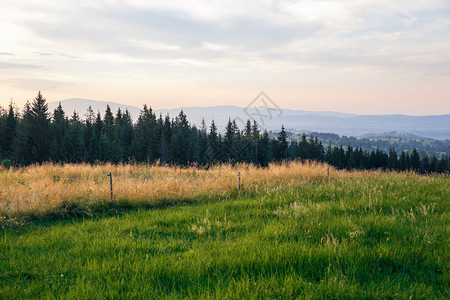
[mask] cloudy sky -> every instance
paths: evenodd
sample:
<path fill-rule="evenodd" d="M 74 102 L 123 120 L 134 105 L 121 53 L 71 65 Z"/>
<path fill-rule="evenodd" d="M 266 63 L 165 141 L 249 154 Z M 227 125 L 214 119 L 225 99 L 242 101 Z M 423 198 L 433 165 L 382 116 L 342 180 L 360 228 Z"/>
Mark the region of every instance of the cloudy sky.
<path fill-rule="evenodd" d="M 116 102 L 139 106 L 145 103 L 157 109 L 183 106 L 246 105 L 263 90 L 281 107 L 308 110 L 330 110 L 363 114 L 398 113 L 417 115 L 450 113 L 450 0 L 377 0 L 301 1 L 229 0 L 225 1 L 133 0 L 0 0 L 0 105 L 7 106 L 11 98 L 19 106 L 35 97 L 39 89 L 49 102 L 70 98 L 84 98 Z"/>

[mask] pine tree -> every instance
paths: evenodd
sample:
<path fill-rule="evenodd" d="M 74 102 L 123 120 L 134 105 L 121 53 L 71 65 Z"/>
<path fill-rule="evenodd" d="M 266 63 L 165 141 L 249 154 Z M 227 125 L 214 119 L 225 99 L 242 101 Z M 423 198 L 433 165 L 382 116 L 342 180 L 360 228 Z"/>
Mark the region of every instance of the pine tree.
<path fill-rule="evenodd" d="M 202 166 L 203 165 L 207 164 L 208 159 L 206 154 L 208 142 L 208 137 L 206 124 L 204 119 L 202 119 L 201 125 L 198 133 L 199 153 L 199 162 Z"/>
<path fill-rule="evenodd" d="M 139 115 L 137 123 L 135 127 L 136 151 L 135 156 L 138 161 L 144 161 L 148 163 L 152 163 L 158 159 L 160 151 L 159 139 L 157 133 L 157 124 L 156 117 L 152 109 L 144 105 L 143 109 Z"/>
<path fill-rule="evenodd" d="M 103 121 L 103 132 L 108 140 L 109 144 L 110 142 L 111 144 L 114 139 L 114 118 L 113 114 L 109 105 L 107 105 Z"/>
<path fill-rule="evenodd" d="M 305 160 L 310 158 L 309 151 L 309 146 L 305 134 L 302 134 L 302 136 L 301 140 L 299 144 L 299 157 L 301 160 Z"/>
<path fill-rule="evenodd" d="M 171 123 L 169 115 L 166 115 L 163 122 L 161 135 L 160 148 L 160 163 L 166 163 L 171 160 L 170 156 L 169 149 L 172 133 Z M 162 116 L 160 116 L 160 119 L 162 119 Z"/>
<path fill-rule="evenodd" d="M 115 163 L 123 162 L 124 154 L 124 143 L 123 139 L 124 121 L 122 112 L 120 108 L 118 108 L 118 110 L 114 119 L 114 130 L 112 142 L 111 147 L 111 160 L 114 164 Z"/>
<path fill-rule="evenodd" d="M 98 157 L 99 161 L 104 162 L 108 162 L 110 158 L 110 145 L 106 136 L 106 134 L 102 133 L 99 140 L 99 146 Z"/>
<path fill-rule="evenodd" d="M 122 159 L 125 161 L 129 161 L 130 159 L 133 155 L 132 150 L 132 146 L 134 138 L 134 130 L 133 125 L 132 118 L 128 110 L 126 110 L 122 117 Z"/>
<path fill-rule="evenodd" d="M 104 126 L 103 122 L 101 118 L 100 112 L 98 112 L 95 120 L 94 127 L 94 133 L 99 140 L 103 132 L 103 128 Z"/>
<path fill-rule="evenodd" d="M 259 156 L 259 145 L 260 135 L 260 131 L 257 124 L 256 120 L 253 121 L 252 130 L 253 148 L 253 163 L 257 164 L 258 166 L 259 162 L 258 158 Z"/>
<path fill-rule="evenodd" d="M 323 145 L 321 141 L 318 141 L 317 136 L 315 139 L 315 155 L 317 160 L 319 161 L 323 161 L 325 153 L 324 154 L 324 149 Z"/>
<path fill-rule="evenodd" d="M 249 151 L 251 151 L 252 150 L 245 147 L 247 146 L 245 143 L 245 137 L 242 137 L 240 132 L 241 131 L 237 130 L 234 135 L 232 148 L 231 150 L 231 154 L 229 160 L 232 164 L 251 160 Z M 249 139 L 250 145 L 250 149 L 251 147 L 251 141 Z"/>
<path fill-rule="evenodd" d="M 411 162 L 411 158 L 409 152 L 406 152 L 406 160 L 405 158 L 406 164 L 406 170 L 411 170 L 412 168 Z"/>
<path fill-rule="evenodd" d="M 71 118 L 69 122 L 68 138 L 67 147 L 67 157 L 70 162 L 77 163 L 85 161 L 85 152 L 86 152 L 84 140 L 82 132 L 83 125 L 80 119 L 78 114 L 74 111 Z"/>
<path fill-rule="evenodd" d="M 394 148 L 389 148 L 389 156 L 387 164 L 387 168 L 388 168 L 391 170 L 398 170 L 399 168 L 397 154 Z"/>
<path fill-rule="evenodd" d="M 207 161 L 208 165 L 212 165 L 220 161 L 221 153 L 220 140 L 218 136 L 217 129 L 216 125 L 215 124 L 213 119 L 210 127 L 210 131 L 208 136 L 206 153 Z"/>
<path fill-rule="evenodd" d="M 67 151 L 68 129 L 69 125 L 65 115 L 65 113 L 60 102 L 58 106 L 53 113 L 53 120 L 51 124 L 52 132 L 52 136 L 53 136 L 51 145 L 50 150 L 50 160 L 57 162 L 65 162 L 67 159 Z"/>
<path fill-rule="evenodd" d="M 174 163 L 181 165 L 186 165 L 189 159 L 189 143 L 190 131 L 189 124 L 187 120 L 186 116 L 183 111 L 180 111 L 179 115 L 175 118 L 172 129 L 173 129 L 171 140 L 170 149 L 170 153 Z"/>
<path fill-rule="evenodd" d="M 42 95 L 40 91 L 39 91 L 31 106 L 31 125 L 29 129 L 31 133 L 31 141 L 32 143 L 31 148 L 32 160 L 40 163 L 45 161 L 48 159 L 51 142 L 50 122 L 50 118 L 48 110 L 48 105 Z"/>
<path fill-rule="evenodd" d="M 199 133 L 198 129 L 194 126 L 190 128 L 189 141 L 189 153 L 188 162 L 198 164 L 200 159 L 199 135 Z"/>
<path fill-rule="evenodd" d="M 438 172 L 438 170 L 439 160 L 434 156 L 433 156 L 430 162 L 429 169 L 430 172 L 434 173 Z"/>
<path fill-rule="evenodd" d="M 422 173 L 428 173 L 429 171 L 429 159 L 427 155 L 424 155 L 422 158 L 421 164 L 421 168 L 420 168 Z"/>
<path fill-rule="evenodd" d="M 362 170 L 366 168 L 365 165 L 366 165 L 365 162 L 365 157 L 363 149 L 360 146 L 358 150 L 358 169 Z"/>
<path fill-rule="evenodd" d="M 0 152 L 0 156 L 3 152 L 4 157 L 10 157 L 12 150 L 12 145 L 13 141 L 16 136 L 16 133 L 18 125 L 18 120 L 15 114 L 12 101 L 9 106 L 8 112 L 5 118 L 4 117 L 4 122 L 0 126 L 0 134 L 1 140 L 0 147 L 1 151 Z"/>
<path fill-rule="evenodd" d="M 88 146 L 88 154 L 89 160 L 92 164 L 93 163 L 97 161 L 103 161 L 102 155 L 107 155 L 103 153 L 107 151 L 106 149 L 101 149 L 101 145 L 100 140 L 103 134 L 103 122 L 101 118 L 101 116 L 99 112 L 98 111 L 92 128 L 92 136 L 90 142 Z M 107 140 L 102 142 L 102 148 L 106 142 L 107 145 Z"/>
<path fill-rule="evenodd" d="M 278 143 L 277 144 L 277 153 L 275 154 L 275 158 L 278 160 L 282 160 L 286 158 L 287 158 L 287 152 L 288 146 L 287 135 L 285 131 L 284 125 L 282 125 L 281 130 L 277 138 Z"/>
<path fill-rule="evenodd" d="M 299 149 L 298 142 L 296 140 L 292 140 L 288 148 L 288 153 L 287 157 L 292 160 L 294 160 L 298 158 L 299 154 Z"/>
<path fill-rule="evenodd" d="M 346 166 L 347 170 L 351 170 L 355 168 L 356 166 L 356 161 L 354 155 L 353 147 L 350 145 L 348 145 L 347 148 L 345 155 Z"/>
<path fill-rule="evenodd" d="M 333 156 L 333 150 L 331 144 L 329 144 L 329 146 L 327 148 L 325 155 L 325 160 L 328 164 L 333 165 L 334 165 Z"/>
<path fill-rule="evenodd" d="M 406 154 L 403 150 L 400 155 L 399 162 L 399 170 L 403 171 L 407 170 L 407 163 Z"/>
<path fill-rule="evenodd" d="M 412 170 L 418 172 L 420 171 L 421 165 L 420 158 L 418 153 L 416 149 L 417 148 L 414 148 L 410 156 L 411 166 Z"/>
<path fill-rule="evenodd" d="M 95 159 L 93 151 L 94 136 L 95 134 L 93 125 L 95 121 L 95 115 L 93 111 L 91 106 L 89 106 L 85 115 L 86 119 L 85 121 L 85 125 L 83 129 L 83 133 L 86 151 L 85 158 L 86 162 L 90 163 L 94 163 Z"/>
<path fill-rule="evenodd" d="M 267 167 L 273 158 L 273 153 L 270 147 L 270 141 L 269 136 L 267 130 L 265 130 L 261 137 L 259 141 L 258 147 L 259 149 L 258 154 L 258 158 L 259 164 L 263 167 Z"/>
<path fill-rule="evenodd" d="M 438 172 L 440 173 L 444 173 L 449 171 L 449 168 L 448 157 L 444 155 L 442 155 L 440 160 L 439 161 L 438 168 Z"/>
<path fill-rule="evenodd" d="M 243 135 L 243 136 L 247 137 L 251 137 L 252 135 L 252 126 L 250 120 L 247 120 Z"/>
<path fill-rule="evenodd" d="M 225 161 L 229 162 L 233 160 L 233 153 L 232 155 L 233 144 L 235 140 L 236 131 L 232 121 L 230 118 L 227 124 L 223 144 L 224 157 Z"/>
<path fill-rule="evenodd" d="M 344 150 L 342 145 L 336 150 L 337 160 L 338 164 L 336 166 L 337 168 L 342 169 L 346 168 L 347 164 L 345 153 L 345 150 Z"/>
<path fill-rule="evenodd" d="M 32 140 L 32 131 L 31 133 L 32 119 L 31 104 L 27 101 L 24 107 L 22 119 L 19 122 L 17 129 L 17 133 L 13 140 L 11 158 L 17 163 L 23 165 L 27 165 L 33 162 L 31 154 L 33 141 Z"/>
<path fill-rule="evenodd" d="M 317 137 L 313 138 L 312 135 L 309 140 L 308 149 L 309 147 L 309 157 L 307 158 L 314 160 L 322 161 L 324 157 L 324 151 L 322 143 L 320 142 L 319 141 Z"/>

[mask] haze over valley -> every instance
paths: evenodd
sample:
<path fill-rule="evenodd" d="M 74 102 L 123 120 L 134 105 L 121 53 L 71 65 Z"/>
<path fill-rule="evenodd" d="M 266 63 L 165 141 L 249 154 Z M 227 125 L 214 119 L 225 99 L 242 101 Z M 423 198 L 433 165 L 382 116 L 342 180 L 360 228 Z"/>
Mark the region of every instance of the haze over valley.
<path fill-rule="evenodd" d="M 324 111 L 311 111 L 283 109 L 279 113 L 277 107 L 265 107 L 258 105 L 243 107 L 229 105 L 204 107 L 182 107 L 174 109 L 155 109 L 157 116 L 169 114 L 173 118 L 182 110 L 187 116 L 189 121 L 199 127 L 203 118 L 208 128 L 213 118 L 220 131 L 224 129 L 229 119 L 236 119 L 239 126 L 243 128 L 247 120 L 256 120 L 261 127 L 268 130 L 279 131 L 282 125 L 288 130 L 292 131 L 313 132 L 327 132 L 350 136 L 379 135 L 394 131 L 411 134 L 424 138 L 441 139 L 450 139 L 450 114 L 423 116 L 412 116 L 396 114 L 386 115 L 361 115 L 338 112 Z M 119 107 L 124 112 L 127 108 L 135 122 L 142 108 L 130 105 L 84 99 L 73 98 L 49 103 L 49 108 L 52 112 L 60 103 L 67 114 L 77 111 L 82 119 L 90 105 L 95 113 L 100 112 L 103 117 L 107 104 L 115 114 Z"/>

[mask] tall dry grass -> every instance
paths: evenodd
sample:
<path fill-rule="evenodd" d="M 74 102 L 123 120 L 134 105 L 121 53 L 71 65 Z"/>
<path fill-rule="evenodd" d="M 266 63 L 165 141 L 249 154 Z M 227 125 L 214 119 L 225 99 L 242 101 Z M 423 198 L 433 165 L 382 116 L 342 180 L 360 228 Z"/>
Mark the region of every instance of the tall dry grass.
<path fill-rule="evenodd" d="M 215 166 L 207 170 L 199 169 L 137 164 L 115 165 L 108 164 L 92 166 L 88 164 L 67 164 L 62 166 L 55 164 L 34 165 L 27 167 L 0 171 L 0 215 L 9 216 L 25 214 L 40 215 L 72 207 L 88 207 L 110 201 L 110 190 L 109 179 L 106 175 L 111 172 L 113 176 L 114 201 L 120 202 L 124 201 L 136 205 L 167 202 L 183 199 L 193 199 L 198 196 L 217 195 L 226 195 L 237 190 L 237 173 L 241 173 L 241 186 L 243 191 L 268 191 L 303 184 L 308 181 L 327 179 L 327 168 L 330 168 L 330 178 L 348 178 L 366 176 L 379 176 L 379 172 L 371 171 L 351 171 L 337 170 L 325 164 L 313 162 L 287 162 L 282 164 L 270 164 L 268 168 L 259 168 L 252 165 L 243 164 L 235 165 L 224 164 Z"/>

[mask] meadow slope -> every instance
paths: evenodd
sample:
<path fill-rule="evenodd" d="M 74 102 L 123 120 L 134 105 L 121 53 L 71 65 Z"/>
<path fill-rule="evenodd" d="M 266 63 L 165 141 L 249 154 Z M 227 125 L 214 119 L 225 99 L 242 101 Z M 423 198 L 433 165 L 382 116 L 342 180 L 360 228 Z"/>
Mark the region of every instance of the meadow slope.
<path fill-rule="evenodd" d="M 0 216 L 43 216 L 54 213 L 76 212 L 89 214 L 93 210 L 109 207 L 153 207 L 170 205 L 184 201 L 195 202 L 219 196 L 232 196 L 237 192 L 239 172 L 241 179 L 242 193 L 261 192 L 268 192 L 282 188 L 301 185 L 311 181 L 325 180 L 327 176 L 327 168 L 330 168 L 330 178 L 349 178 L 379 176 L 377 171 L 361 171 L 349 172 L 335 169 L 327 165 L 314 162 L 289 162 L 281 164 L 270 164 L 268 168 L 258 168 L 253 165 L 243 164 L 232 165 L 228 164 L 217 165 L 208 169 L 186 168 L 139 164 L 112 165 L 68 164 L 62 165 L 50 163 L 0 171 Z M 111 172 L 113 177 L 113 204 L 110 197 L 110 179 L 107 175 Z"/>
<path fill-rule="evenodd" d="M 207 171 L 196 171 L 195 176 L 203 178 L 197 189 L 181 199 L 175 192 L 181 190 L 181 184 L 172 189 L 174 196 L 149 197 L 172 202 L 167 206 L 132 206 L 132 210 L 108 205 L 91 216 L 23 221 L 25 216 L 4 208 L 3 227 L 0 232 L 0 298 L 232 298 L 236 299 L 249 298 L 449 298 L 449 226 L 450 188 L 448 175 L 424 176 L 390 173 L 385 174 L 332 171 L 330 180 L 326 180 L 326 165 L 298 165 L 297 169 L 310 168 L 309 175 L 296 179 L 282 176 L 285 166 L 273 166 L 272 177 L 259 175 L 252 184 L 245 182 L 240 193 L 235 191 L 235 169 L 230 167 L 230 187 L 210 194 L 201 188 L 212 174 Z M 167 175 L 182 181 L 194 170 L 166 170 Z M 3 175 L 25 179 L 30 170 Z M 241 171 L 257 176 L 258 170 L 244 167 Z M 125 203 L 125 195 L 118 192 L 116 203 Z M 126 203 L 141 203 L 145 198 L 134 197 Z M 53 183 L 72 185 L 57 179 Z M 98 200 L 108 202 L 107 194 Z M 57 173 L 62 178 L 70 173 Z M 227 186 L 225 178 L 219 186 Z M 149 172 L 154 180 L 159 176 Z M 229 174 L 222 169 L 219 174 Z M 87 201 L 83 198 L 73 201 Z"/>

